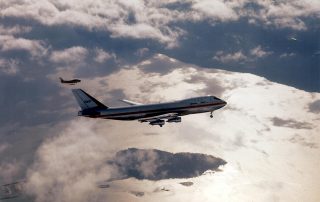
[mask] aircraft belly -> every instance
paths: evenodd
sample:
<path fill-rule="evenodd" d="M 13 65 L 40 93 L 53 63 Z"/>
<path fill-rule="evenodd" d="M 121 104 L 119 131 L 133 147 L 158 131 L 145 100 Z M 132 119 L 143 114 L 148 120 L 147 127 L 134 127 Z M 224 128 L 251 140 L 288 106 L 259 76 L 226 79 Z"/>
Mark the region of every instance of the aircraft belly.
<path fill-rule="evenodd" d="M 162 113 L 134 113 L 136 114 L 122 115 L 118 115 L 106 116 L 105 118 L 109 119 L 122 120 L 134 120 L 142 118 L 146 118 L 159 115 L 164 114 Z"/>
<path fill-rule="evenodd" d="M 133 120 L 138 119 L 146 116 L 145 115 L 144 113 L 140 113 L 142 114 L 127 115 L 116 115 L 108 116 L 105 118 L 120 120 Z"/>

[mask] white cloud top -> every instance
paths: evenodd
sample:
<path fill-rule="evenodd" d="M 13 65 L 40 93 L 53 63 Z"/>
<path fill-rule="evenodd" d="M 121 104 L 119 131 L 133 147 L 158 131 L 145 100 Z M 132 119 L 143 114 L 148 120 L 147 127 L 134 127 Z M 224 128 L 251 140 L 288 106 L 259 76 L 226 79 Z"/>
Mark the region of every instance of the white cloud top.
<path fill-rule="evenodd" d="M 112 36 L 117 37 L 122 37 L 155 39 L 169 47 L 173 47 L 178 45 L 177 39 L 185 33 L 178 26 L 174 26 L 173 23 L 182 22 L 194 22 L 206 20 L 214 22 L 219 22 L 236 21 L 243 17 L 249 18 L 249 22 L 266 26 L 271 26 L 279 28 L 289 28 L 297 30 L 306 30 L 307 26 L 304 20 L 305 17 L 320 18 L 320 3 L 316 0 L 288 0 L 279 2 L 270 0 L 259 1 L 245 0 L 237 1 L 209 0 L 183 1 L 179 0 L 169 1 L 145 1 L 141 0 L 129 1 L 99 0 L 83 1 L 71 0 L 73 1 L 50 0 L 39 1 L 35 0 L 23 0 L 19 1 L 1 1 L 0 6 L 1 10 L 0 13 L 2 17 L 14 17 L 32 19 L 49 26 L 54 25 L 60 25 L 81 26 L 90 30 L 94 28 L 111 32 Z M 183 9 L 173 9 L 169 7 L 173 4 L 180 4 Z"/>
<path fill-rule="evenodd" d="M 47 49 L 43 41 L 37 40 L 33 40 L 17 37 L 15 37 L 11 35 L 0 35 L 0 50 L 3 51 L 22 50 L 29 52 L 33 57 L 39 57 L 44 55 L 47 53 Z"/>
<path fill-rule="evenodd" d="M 73 47 L 58 51 L 53 51 L 50 56 L 50 60 L 57 63 L 66 63 L 79 62 L 83 61 L 88 53 L 88 52 L 85 48 L 78 46 L 74 46 L 76 47 Z"/>

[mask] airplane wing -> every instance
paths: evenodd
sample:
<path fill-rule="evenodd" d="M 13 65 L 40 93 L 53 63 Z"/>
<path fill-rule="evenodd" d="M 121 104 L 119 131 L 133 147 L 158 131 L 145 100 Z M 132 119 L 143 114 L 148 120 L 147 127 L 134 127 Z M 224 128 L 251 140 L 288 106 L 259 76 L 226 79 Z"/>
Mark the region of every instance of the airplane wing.
<path fill-rule="evenodd" d="M 143 122 L 150 122 L 163 119 L 170 119 L 179 117 L 179 114 L 177 113 L 169 113 L 161 115 L 151 117 L 138 119 L 138 121 Z"/>
<path fill-rule="evenodd" d="M 136 105 L 141 105 L 141 103 L 134 102 L 129 100 L 121 99 L 119 101 L 123 102 L 129 105 L 133 105 L 131 106 Z"/>

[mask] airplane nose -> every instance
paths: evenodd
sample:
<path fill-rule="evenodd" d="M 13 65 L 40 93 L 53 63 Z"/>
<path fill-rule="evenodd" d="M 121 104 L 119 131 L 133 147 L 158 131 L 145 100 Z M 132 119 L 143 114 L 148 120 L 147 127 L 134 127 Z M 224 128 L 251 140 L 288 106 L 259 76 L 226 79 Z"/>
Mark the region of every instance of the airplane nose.
<path fill-rule="evenodd" d="M 224 106 L 227 105 L 227 102 L 222 100 L 222 104 L 224 104 Z"/>

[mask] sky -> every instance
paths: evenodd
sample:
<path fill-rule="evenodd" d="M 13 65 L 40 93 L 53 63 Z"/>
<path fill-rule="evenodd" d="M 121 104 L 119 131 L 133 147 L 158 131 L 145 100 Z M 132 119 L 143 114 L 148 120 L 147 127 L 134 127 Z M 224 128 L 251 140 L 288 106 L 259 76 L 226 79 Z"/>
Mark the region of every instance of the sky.
<path fill-rule="evenodd" d="M 8 1 L 0 0 L 0 104 L 0 179 L 1 184 L 25 179 L 24 195 L 11 201 L 184 201 L 319 201 L 320 163 L 319 132 L 320 94 L 320 40 L 319 36 L 320 2 L 316 0 L 301 0 L 257 1 L 249 0 L 227 1 L 220 0 L 168 1 L 97 0 L 93 1 L 25 0 Z M 75 88 L 81 88 L 108 106 L 122 106 L 118 100 L 123 98 L 143 103 L 155 103 L 211 94 L 227 101 L 228 105 L 214 113 L 214 118 L 210 119 L 208 113 L 183 117 L 181 124 L 167 124 L 161 128 L 139 123 L 90 119 L 76 116 L 79 109 L 71 92 L 72 86 L 61 85 L 57 77 L 83 79 Z M 195 163 L 177 161 L 179 155 L 187 159 L 197 158 L 199 167 L 193 167 Z M 136 175 L 126 171 L 135 165 Z M 182 176 L 176 175 L 180 169 L 187 172 Z M 202 173 L 209 166 L 212 171 Z M 98 187 L 102 184 L 108 188 Z"/>

